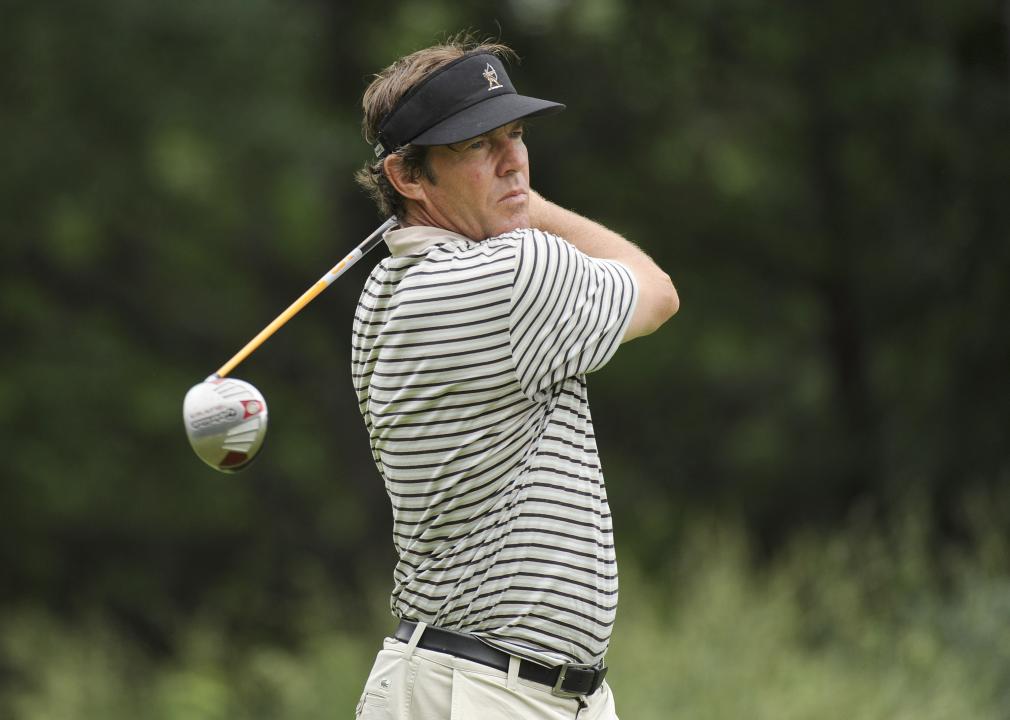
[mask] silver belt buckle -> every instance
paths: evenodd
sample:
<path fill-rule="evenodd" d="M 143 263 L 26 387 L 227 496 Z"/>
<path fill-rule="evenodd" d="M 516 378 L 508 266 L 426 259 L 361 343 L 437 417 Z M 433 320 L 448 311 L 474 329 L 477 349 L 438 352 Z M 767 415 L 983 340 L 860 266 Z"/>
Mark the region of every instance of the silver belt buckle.
<path fill-rule="evenodd" d="M 562 698 L 573 698 L 580 697 L 582 693 L 563 690 L 562 686 L 567 675 L 569 669 L 573 668 L 597 672 L 598 668 L 593 665 L 584 665 L 572 663 L 563 663 L 560 667 L 558 678 L 552 689 L 552 695 Z"/>

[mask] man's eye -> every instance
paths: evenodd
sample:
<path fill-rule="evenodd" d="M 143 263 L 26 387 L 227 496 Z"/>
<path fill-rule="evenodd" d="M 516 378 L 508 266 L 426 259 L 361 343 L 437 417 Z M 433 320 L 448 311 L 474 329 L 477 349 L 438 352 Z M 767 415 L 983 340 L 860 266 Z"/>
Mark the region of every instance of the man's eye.
<path fill-rule="evenodd" d="M 477 150 L 481 149 L 484 145 L 484 140 L 478 140 L 473 142 L 468 145 L 468 149 L 473 150 Z"/>

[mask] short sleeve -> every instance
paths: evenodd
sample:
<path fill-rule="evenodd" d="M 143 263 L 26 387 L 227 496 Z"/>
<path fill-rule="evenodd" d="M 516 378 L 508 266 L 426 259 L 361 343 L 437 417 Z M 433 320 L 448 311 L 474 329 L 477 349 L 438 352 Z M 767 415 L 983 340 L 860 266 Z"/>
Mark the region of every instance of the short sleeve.
<path fill-rule="evenodd" d="M 510 342 L 517 375 L 524 393 L 533 400 L 540 400 L 544 390 L 568 378 L 587 374 L 604 366 L 616 351 L 630 322 L 637 301 L 638 287 L 630 270 L 617 261 L 591 258 L 561 238 L 538 230 L 526 230 L 518 248 L 510 314 Z"/>

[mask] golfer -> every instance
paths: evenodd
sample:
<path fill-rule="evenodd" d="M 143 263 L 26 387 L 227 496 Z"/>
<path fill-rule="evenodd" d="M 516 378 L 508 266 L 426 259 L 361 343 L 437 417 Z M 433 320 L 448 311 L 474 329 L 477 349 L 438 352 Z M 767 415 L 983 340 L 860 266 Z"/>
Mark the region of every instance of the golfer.
<path fill-rule="evenodd" d="M 373 454 L 392 504 L 396 563 L 390 608 L 399 623 L 378 654 L 357 708 L 357 717 L 371 719 L 616 719 L 604 661 L 617 607 L 618 585 L 611 517 L 587 399 L 587 375 L 605 365 L 623 342 L 652 333 L 677 311 L 679 300 L 670 278 L 634 245 L 600 225 L 553 204 L 532 190 L 523 119 L 560 112 L 564 105 L 517 94 L 502 62 L 513 54 L 505 45 L 454 40 L 401 58 L 377 75 L 364 94 L 364 132 L 377 157 L 357 174 L 384 214 L 396 214 L 400 226 L 384 235 L 391 254 L 377 265 L 363 288 L 353 324 L 352 375 Z"/>

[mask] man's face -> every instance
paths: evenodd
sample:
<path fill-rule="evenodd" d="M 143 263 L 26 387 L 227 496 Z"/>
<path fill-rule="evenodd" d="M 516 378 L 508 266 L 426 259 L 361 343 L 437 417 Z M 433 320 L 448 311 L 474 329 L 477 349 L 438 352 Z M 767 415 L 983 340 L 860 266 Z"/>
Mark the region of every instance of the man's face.
<path fill-rule="evenodd" d="M 429 149 L 428 160 L 434 183 L 422 176 L 424 199 L 419 203 L 428 223 L 454 231 L 474 240 L 482 240 L 517 228 L 529 226 L 529 174 L 528 155 L 523 139 L 523 123 L 516 121 L 474 138 L 448 146 L 433 146 Z"/>

